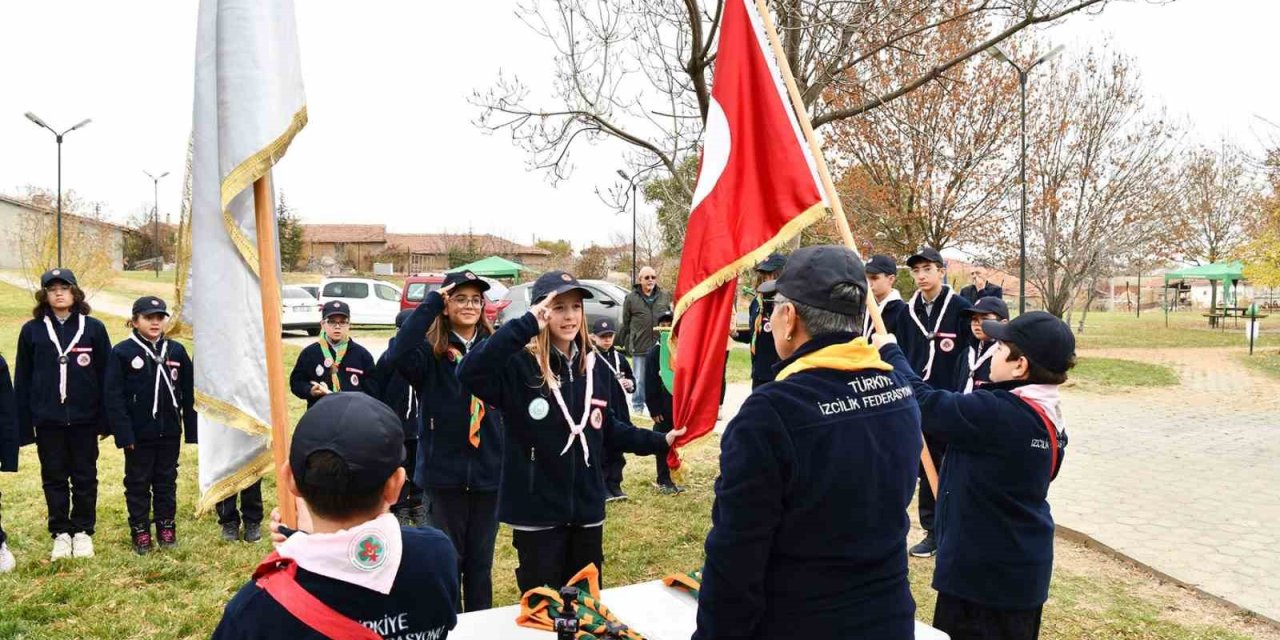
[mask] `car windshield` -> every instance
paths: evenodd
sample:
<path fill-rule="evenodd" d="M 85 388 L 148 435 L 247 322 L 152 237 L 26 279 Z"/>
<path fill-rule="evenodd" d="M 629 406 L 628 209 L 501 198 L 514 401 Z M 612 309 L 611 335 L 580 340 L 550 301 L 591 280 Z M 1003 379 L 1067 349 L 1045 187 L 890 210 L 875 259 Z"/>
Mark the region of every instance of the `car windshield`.
<path fill-rule="evenodd" d="M 487 277 L 482 279 L 491 286 L 486 292 L 486 296 L 490 302 L 497 302 L 503 300 L 506 296 L 508 292 L 508 288 L 500 282 Z"/>
<path fill-rule="evenodd" d="M 314 300 L 314 297 L 308 292 L 302 289 L 297 289 L 287 288 L 283 290 L 283 298 L 291 300 Z"/>
<path fill-rule="evenodd" d="M 412 302 L 420 302 L 425 299 L 426 294 L 439 288 L 439 283 L 414 282 L 407 285 L 405 296 L 406 300 Z"/>
<path fill-rule="evenodd" d="M 626 290 L 612 283 L 600 281 L 591 283 L 603 291 L 608 295 L 616 300 L 624 300 L 628 294 Z"/>

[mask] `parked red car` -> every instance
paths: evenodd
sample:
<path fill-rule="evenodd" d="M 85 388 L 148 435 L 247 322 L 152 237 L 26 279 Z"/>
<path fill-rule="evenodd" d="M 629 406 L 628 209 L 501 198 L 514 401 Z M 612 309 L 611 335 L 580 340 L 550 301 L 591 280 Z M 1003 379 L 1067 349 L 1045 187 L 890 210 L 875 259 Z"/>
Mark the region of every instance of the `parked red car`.
<path fill-rule="evenodd" d="M 414 274 L 406 278 L 402 291 L 401 302 L 401 309 L 412 309 L 417 307 L 429 292 L 439 289 L 444 280 L 444 274 Z M 490 289 L 485 293 L 486 301 L 484 309 L 486 317 L 491 324 L 495 323 L 501 310 L 510 304 L 510 300 L 505 299 L 507 287 L 499 282 L 488 277 L 480 277 L 490 285 Z"/>

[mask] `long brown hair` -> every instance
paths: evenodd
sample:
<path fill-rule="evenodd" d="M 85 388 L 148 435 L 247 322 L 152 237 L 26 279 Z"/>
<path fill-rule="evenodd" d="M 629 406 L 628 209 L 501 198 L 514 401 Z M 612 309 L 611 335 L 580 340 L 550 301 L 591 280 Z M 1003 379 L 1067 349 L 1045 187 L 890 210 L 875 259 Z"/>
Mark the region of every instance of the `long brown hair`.
<path fill-rule="evenodd" d="M 33 294 L 36 304 L 32 311 L 33 318 L 37 320 L 42 318 L 47 314 L 52 315 L 53 311 L 51 306 L 48 301 L 48 294 L 45 289 L 41 288 L 36 290 Z M 91 307 L 85 300 L 85 294 L 77 285 L 71 285 L 70 287 L 73 297 L 73 302 L 70 311 L 82 315 L 90 315 L 91 311 Z"/>
<path fill-rule="evenodd" d="M 448 352 L 451 344 L 450 337 L 453 330 L 452 323 L 448 316 L 443 311 L 433 322 L 427 332 L 427 340 L 431 344 L 433 354 L 439 359 L 444 358 Z M 477 336 L 488 336 L 493 334 L 494 330 L 492 326 L 484 312 L 484 304 L 482 303 L 479 321 L 476 326 Z M 447 310 L 448 301 L 446 297 L 445 302 Z M 481 291 L 482 300 L 485 296 Z"/>

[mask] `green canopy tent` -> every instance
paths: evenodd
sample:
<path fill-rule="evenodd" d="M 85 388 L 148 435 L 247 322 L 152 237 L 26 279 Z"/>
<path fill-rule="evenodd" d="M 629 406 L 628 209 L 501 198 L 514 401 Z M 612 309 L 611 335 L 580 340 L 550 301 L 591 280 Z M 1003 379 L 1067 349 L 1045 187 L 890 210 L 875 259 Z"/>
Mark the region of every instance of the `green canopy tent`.
<path fill-rule="evenodd" d="M 517 279 L 521 271 L 534 271 L 524 266 L 498 256 L 491 256 L 483 259 L 447 270 L 446 273 L 450 273 L 469 270 L 480 276 L 495 278 L 506 278 Z"/>
<path fill-rule="evenodd" d="M 1206 280 L 1212 282 L 1222 281 L 1222 294 L 1223 305 L 1227 304 L 1229 300 L 1234 301 L 1234 290 L 1230 285 L 1243 279 L 1243 265 L 1241 261 L 1214 263 L 1181 269 L 1168 272 L 1164 275 L 1164 282 L 1166 325 L 1168 325 L 1168 296 L 1169 282 L 1173 280 Z M 1216 305 L 1216 286 L 1211 291 L 1211 313 Z"/>

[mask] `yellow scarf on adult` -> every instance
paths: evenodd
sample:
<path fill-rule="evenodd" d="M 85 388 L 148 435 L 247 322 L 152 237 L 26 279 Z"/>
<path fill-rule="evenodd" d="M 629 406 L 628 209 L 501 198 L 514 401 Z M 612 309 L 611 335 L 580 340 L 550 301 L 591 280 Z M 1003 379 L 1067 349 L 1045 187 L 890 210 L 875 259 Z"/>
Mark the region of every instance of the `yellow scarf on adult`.
<path fill-rule="evenodd" d="M 872 369 L 891 371 L 893 367 L 881 359 L 878 351 L 863 337 L 859 337 L 849 342 L 828 346 L 800 357 L 780 371 L 776 378 L 780 382 L 791 375 L 805 370 L 818 368 L 845 371 Z"/>

